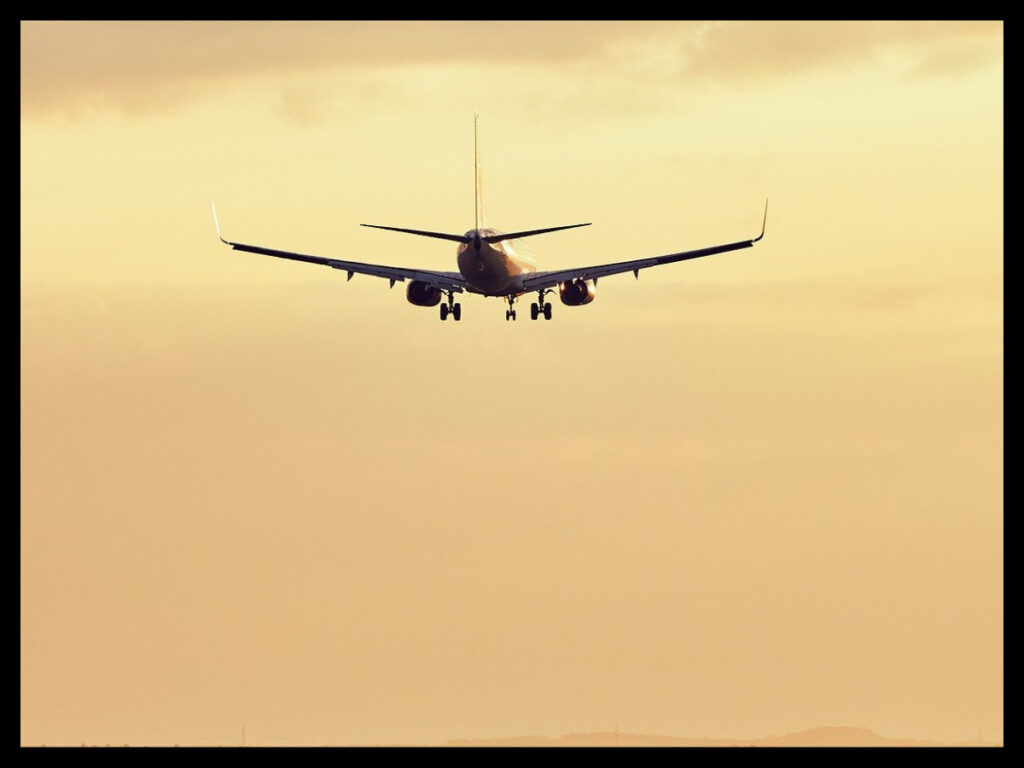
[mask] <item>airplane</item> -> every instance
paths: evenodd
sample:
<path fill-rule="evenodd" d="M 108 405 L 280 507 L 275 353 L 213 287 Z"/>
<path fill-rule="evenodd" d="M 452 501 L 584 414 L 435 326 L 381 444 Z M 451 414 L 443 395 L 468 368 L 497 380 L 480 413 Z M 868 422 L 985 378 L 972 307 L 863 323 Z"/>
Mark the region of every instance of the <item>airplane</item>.
<path fill-rule="evenodd" d="M 440 305 L 440 319 L 444 322 L 450 315 L 455 322 L 461 320 L 461 304 L 453 299 L 457 292 L 500 298 L 507 302 L 506 321 L 516 321 L 515 302 L 524 295 L 536 292 L 538 301 L 531 303 L 530 316 L 534 321 L 542 316 L 549 321 L 552 316 L 552 304 L 544 300 L 546 295 L 557 291 L 563 305 L 580 306 L 593 302 L 599 278 L 632 271 L 637 280 L 642 269 L 750 247 L 764 237 L 767 212 L 767 199 L 760 235 L 751 239 L 659 256 L 581 267 L 538 272 L 534 260 L 516 251 L 512 241 L 530 236 L 591 225 L 586 223 L 506 233 L 484 226 L 478 133 L 479 114 L 474 114 L 475 227 L 461 235 L 388 226 L 365 224 L 361 226 L 457 242 L 457 271 L 439 271 L 389 266 L 321 257 L 228 241 L 221 234 L 215 206 L 211 202 L 216 230 L 221 241 L 236 250 L 322 265 L 347 272 L 347 281 L 356 273 L 389 279 L 392 289 L 396 282 L 409 281 L 406 292 L 407 301 L 423 308 Z"/>

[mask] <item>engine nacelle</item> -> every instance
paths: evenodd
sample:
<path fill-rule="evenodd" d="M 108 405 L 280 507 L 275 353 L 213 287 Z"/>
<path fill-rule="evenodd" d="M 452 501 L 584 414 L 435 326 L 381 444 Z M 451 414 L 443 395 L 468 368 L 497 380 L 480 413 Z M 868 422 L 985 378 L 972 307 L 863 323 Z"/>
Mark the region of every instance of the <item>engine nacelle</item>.
<path fill-rule="evenodd" d="M 430 307 L 435 306 L 440 303 L 442 295 L 442 291 L 426 282 L 413 280 L 408 284 L 406 293 L 408 301 L 412 304 L 419 306 Z"/>
<path fill-rule="evenodd" d="M 594 300 L 595 296 L 595 287 L 588 281 L 581 279 L 573 279 L 559 284 L 559 295 L 562 303 L 569 306 L 577 306 L 587 304 Z"/>

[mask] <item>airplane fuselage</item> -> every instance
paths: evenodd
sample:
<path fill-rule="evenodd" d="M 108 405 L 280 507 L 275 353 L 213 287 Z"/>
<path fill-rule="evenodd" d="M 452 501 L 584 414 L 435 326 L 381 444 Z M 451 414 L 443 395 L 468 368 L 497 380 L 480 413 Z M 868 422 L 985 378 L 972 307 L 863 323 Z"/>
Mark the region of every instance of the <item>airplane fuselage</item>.
<path fill-rule="evenodd" d="M 537 272 L 535 261 L 516 251 L 511 240 L 489 243 L 482 239 L 503 233 L 495 229 L 485 228 L 466 232 L 465 236 L 471 240 L 467 243 L 460 243 L 457 249 L 457 262 L 459 270 L 472 292 L 488 295 L 517 295 L 522 292 L 522 277 Z"/>

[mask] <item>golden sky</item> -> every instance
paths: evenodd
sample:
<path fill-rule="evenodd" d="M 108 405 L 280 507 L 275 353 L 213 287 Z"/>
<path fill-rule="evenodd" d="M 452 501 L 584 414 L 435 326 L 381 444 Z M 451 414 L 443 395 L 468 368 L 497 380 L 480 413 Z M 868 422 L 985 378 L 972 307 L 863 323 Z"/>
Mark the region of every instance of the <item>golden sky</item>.
<path fill-rule="evenodd" d="M 607 730 L 700 737 L 758 737 L 826 725 L 865 727 L 886 735 L 947 741 L 1003 739 L 1003 29 L 1001 23 L 22 23 L 21 33 L 21 743 L 234 744 L 255 744 L 439 743 L 448 739 Z M 360 228 L 362 222 L 462 233 L 473 225 L 472 112 L 479 111 L 487 224 L 508 231 L 592 221 L 594 226 L 530 240 L 540 270 L 635 258 L 754 237 L 768 196 L 767 236 L 752 249 L 601 280 L 593 305 L 555 308 L 552 322 L 505 323 L 501 301 L 464 296 L 462 322 L 442 322 L 382 280 L 232 251 L 217 241 L 208 205 L 214 198 L 228 239 L 346 259 L 455 270 L 453 244 Z"/>

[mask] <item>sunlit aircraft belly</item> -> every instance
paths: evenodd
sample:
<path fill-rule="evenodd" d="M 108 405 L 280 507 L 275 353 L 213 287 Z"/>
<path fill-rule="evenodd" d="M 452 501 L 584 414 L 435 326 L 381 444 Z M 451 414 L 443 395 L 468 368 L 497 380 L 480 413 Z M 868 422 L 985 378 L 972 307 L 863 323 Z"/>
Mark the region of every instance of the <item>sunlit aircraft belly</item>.
<path fill-rule="evenodd" d="M 504 295 L 522 293 L 522 276 L 536 272 L 536 265 L 532 259 L 514 250 L 513 241 L 499 241 L 491 244 L 476 238 L 477 232 L 482 238 L 500 234 L 498 230 L 482 229 L 465 233 L 473 240 L 467 244 L 460 244 L 457 250 L 457 263 L 460 272 L 467 282 L 471 291 L 491 295 Z"/>

